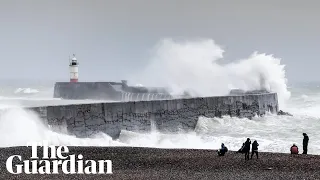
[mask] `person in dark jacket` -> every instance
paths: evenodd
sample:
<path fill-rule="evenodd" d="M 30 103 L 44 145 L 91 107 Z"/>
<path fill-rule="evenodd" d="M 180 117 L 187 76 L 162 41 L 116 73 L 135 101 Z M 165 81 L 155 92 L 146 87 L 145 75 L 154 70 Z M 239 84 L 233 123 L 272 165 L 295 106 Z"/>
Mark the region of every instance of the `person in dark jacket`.
<path fill-rule="evenodd" d="M 223 142 L 221 145 L 221 148 L 217 151 L 219 156 L 224 156 L 225 154 L 228 150 L 228 149 L 224 144 Z"/>
<path fill-rule="evenodd" d="M 244 142 L 242 146 L 237 152 L 238 153 L 244 153 L 243 148 L 244 150 L 245 144 Z"/>
<path fill-rule="evenodd" d="M 245 141 L 245 146 L 243 150 L 245 154 L 245 160 L 249 160 L 249 156 L 250 150 L 251 141 L 250 138 L 247 138 L 246 143 Z"/>
<path fill-rule="evenodd" d="M 307 154 L 308 145 L 309 139 L 308 135 L 305 133 L 303 133 L 304 138 L 303 139 L 303 153 L 301 154 Z"/>
<path fill-rule="evenodd" d="M 251 160 L 254 154 L 255 153 L 257 157 L 258 160 L 258 147 L 259 145 L 256 140 L 252 143 L 252 149 Z"/>

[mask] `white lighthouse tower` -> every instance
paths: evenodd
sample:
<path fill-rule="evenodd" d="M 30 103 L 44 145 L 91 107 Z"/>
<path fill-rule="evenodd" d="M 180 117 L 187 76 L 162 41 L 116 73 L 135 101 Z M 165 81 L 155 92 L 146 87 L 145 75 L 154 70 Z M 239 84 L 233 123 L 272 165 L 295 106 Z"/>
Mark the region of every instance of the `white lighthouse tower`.
<path fill-rule="evenodd" d="M 69 63 L 70 75 L 70 82 L 78 82 L 78 65 L 79 65 L 75 56 L 75 54 L 73 54 L 73 58 L 71 60 L 69 57 L 70 65 Z"/>

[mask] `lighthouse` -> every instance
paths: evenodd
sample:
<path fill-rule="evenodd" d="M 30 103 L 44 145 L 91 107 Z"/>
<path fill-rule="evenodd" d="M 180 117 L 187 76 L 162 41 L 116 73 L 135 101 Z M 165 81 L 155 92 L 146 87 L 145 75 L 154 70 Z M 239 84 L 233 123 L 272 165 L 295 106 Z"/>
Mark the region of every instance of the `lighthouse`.
<path fill-rule="evenodd" d="M 78 82 L 78 65 L 79 65 L 75 56 L 75 54 L 73 54 L 73 58 L 68 60 L 70 60 L 69 68 L 70 70 L 70 82 Z"/>

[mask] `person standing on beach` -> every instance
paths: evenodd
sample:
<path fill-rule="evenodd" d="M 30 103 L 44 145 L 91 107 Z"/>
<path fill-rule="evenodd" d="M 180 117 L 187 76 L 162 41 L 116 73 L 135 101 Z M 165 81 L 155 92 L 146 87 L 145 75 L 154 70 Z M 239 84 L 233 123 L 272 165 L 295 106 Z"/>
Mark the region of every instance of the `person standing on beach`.
<path fill-rule="evenodd" d="M 244 142 L 242 146 L 237 152 L 240 153 L 244 153 L 244 150 L 245 144 Z"/>
<path fill-rule="evenodd" d="M 258 147 L 259 145 L 256 140 L 252 143 L 252 149 L 251 160 L 254 154 L 255 153 L 257 157 L 257 159 L 259 159 L 258 156 Z"/>
<path fill-rule="evenodd" d="M 307 154 L 308 145 L 309 139 L 308 135 L 305 133 L 303 133 L 304 138 L 303 139 L 303 153 L 301 154 Z"/>
<path fill-rule="evenodd" d="M 250 150 L 251 141 L 250 138 L 247 138 L 246 142 L 245 143 L 244 151 L 245 155 L 245 160 L 249 160 L 249 156 Z"/>

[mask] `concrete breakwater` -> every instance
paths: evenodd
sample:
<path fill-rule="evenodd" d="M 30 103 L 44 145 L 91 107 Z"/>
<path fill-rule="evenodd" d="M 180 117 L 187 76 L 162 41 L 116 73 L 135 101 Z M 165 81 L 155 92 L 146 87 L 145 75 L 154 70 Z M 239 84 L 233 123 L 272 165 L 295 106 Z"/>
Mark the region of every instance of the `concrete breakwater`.
<path fill-rule="evenodd" d="M 165 88 L 153 87 L 127 86 L 127 80 L 123 80 L 120 82 L 76 82 L 72 83 L 66 82 L 59 82 L 55 83 L 54 89 L 54 93 L 53 98 L 71 99 L 92 99 L 118 101 L 136 101 L 151 100 L 155 100 L 174 99 Z"/>
<path fill-rule="evenodd" d="M 261 94 L 251 94 L 228 96 L 211 97 L 182 99 L 128 102 L 118 102 L 87 104 L 69 105 L 28 108 L 37 112 L 40 116 L 48 125 L 57 130 L 61 130 L 66 127 L 67 133 L 75 135 L 78 137 L 90 137 L 96 133 L 101 132 L 108 134 L 113 138 L 117 138 L 122 130 L 143 132 L 147 132 L 151 130 L 152 122 L 155 122 L 157 130 L 165 132 L 175 132 L 180 130 L 190 131 L 194 130 L 200 116 L 209 117 L 219 117 L 226 115 L 251 118 L 255 115 L 263 115 L 267 110 L 274 113 L 278 112 L 278 99 L 276 93 L 265 93 Z"/>

